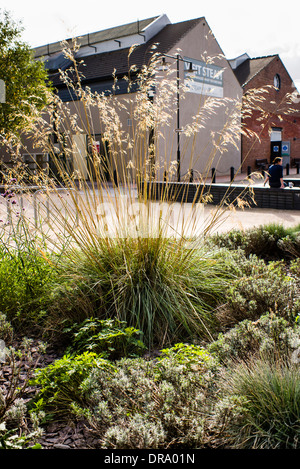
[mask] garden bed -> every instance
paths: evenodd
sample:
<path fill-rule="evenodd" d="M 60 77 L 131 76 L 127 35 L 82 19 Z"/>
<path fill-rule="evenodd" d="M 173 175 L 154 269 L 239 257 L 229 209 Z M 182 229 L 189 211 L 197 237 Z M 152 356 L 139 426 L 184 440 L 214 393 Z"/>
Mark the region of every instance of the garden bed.
<path fill-rule="evenodd" d="M 286 229 L 281 226 L 271 225 L 243 232 L 237 231 L 211 237 L 196 264 L 190 264 L 186 288 L 194 282 L 194 307 L 203 312 L 201 328 L 196 324 L 193 332 L 184 331 L 180 322 L 188 319 L 189 310 L 182 316 L 164 295 L 165 307 L 178 314 L 175 330 L 165 342 L 144 345 L 142 331 L 117 321 L 87 313 L 86 305 L 97 307 L 104 290 L 97 290 L 97 299 L 87 279 L 95 268 L 89 260 L 85 267 L 80 255 L 80 284 L 76 265 L 76 277 L 56 275 L 54 260 L 39 252 L 17 252 L 15 257 L 2 253 L 0 284 L 3 293 L 9 284 L 16 295 L 4 297 L 1 305 L 0 328 L 1 336 L 12 349 L 7 356 L 8 360 L 1 368 L 1 448 L 39 446 L 43 449 L 175 449 L 187 450 L 205 448 L 299 448 L 298 438 L 300 434 L 298 409 L 293 406 L 299 401 L 298 391 L 300 379 L 298 360 L 300 301 L 300 227 Z M 174 303 L 176 284 L 168 283 L 168 278 L 176 273 L 165 267 L 168 274 L 164 280 L 170 300 Z M 140 274 L 137 292 L 141 293 L 151 277 L 150 262 L 145 278 Z M 114 270 L 114 279 L 123 284 L 125 272 L 120 263 L 118 272 Z M 150 243 L 143 255 L 143 263 L 155 245 Z M 202 271 L 209 279 L 208 284 L 198 282 Z M 168 315 L 160 318 L 159 328 L 166 327 Z M 131 271 L 131 283 L 135 278 L 128 258 L 125 269 Z M 163 244 L 168 253 L 163 262 L 168 262 L 170 244 Z M 276 396 L 276 388 L 281 390 L 280 407 Z M 150 330 L 156 334 L 156 339 L 165 340 L 154 328 Z M 25 289 L 38 284 L 39 289 Z M 143 306 L 150 312 L 150 303 Z M 158 288 L 158 283 L 152 283 L 152 288 Z M 163 271 L 156 271 L 156 275 L 162 275 Z M 102 282 L 99 270 L 98 283 Z M 137 252 L 131 259 L 136 261 Z"/>

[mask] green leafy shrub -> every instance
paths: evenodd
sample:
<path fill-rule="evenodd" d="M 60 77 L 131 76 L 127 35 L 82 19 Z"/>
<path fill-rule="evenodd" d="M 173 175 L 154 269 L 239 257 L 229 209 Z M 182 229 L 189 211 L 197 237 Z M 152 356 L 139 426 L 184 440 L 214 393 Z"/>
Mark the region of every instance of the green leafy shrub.
<path fill-rule="evenodd" d="M 72 334 L 71 344 L 68 350 L 70 354 L 81 354 L 84 352 L 93 352 L 107 359 L 114 360 L 124 357 L 132 357 L 141 355 L 145 351 L 145 347 L 141 339 L 141 331 L 132 327 L 127 327 L 126 324 L 115 319 L 101 320 L 97 318 L 90 318 L 79 324 L 74 324 L 64 332 Z"/>
<path fill-rule="evenodd" d="M 208 367 L 212 367 L 213 362 L 214 362 L 212 357 L 208 351 L 202 347 L 197 345 L 181 343 L 177 343 L 171 348 L 162 349 L 159 356 L 157 357 L 158 369 L 168 367 L 172 364 L 177 366 L 181 366 L 185 369 L 191 371 L 196 369 L 199 371 L 202 366 L 204 371 Z"/>
<path fill-rule="evenodd" d="M 38 412 L 42 411 L 47 413 L 47 418 L 50 419 L 54 417 L 61 418 L 69 414 L 72 410 L 72 405 L 82 403 L 82 394 L 80 386 L 85 379 L 86 379 L 93 369 L 108 369 L 113 370 L 112 365 L 108 362 L 94 353 L 86 352 L 80 355 L 74 356 L 66 355 L 45 368 L 37 369 L 33 378 L 31 384 L 40 387 L 39 392 L 30 405 L 31 411 Z"/>
<path fill-rule="evenodd" d="M 31 244 L 25 245 L 13 248 L 0 247 L 0 309 L 2 312 L 12 324 L 15 329 L 24 331 L 24 327 L 34 324 L 38 326 L 44 314 L 48 299 L 50 282 L 58 275 L 54 266 L 49 258 L 41 253 Z"/>
<path fill-rule="evenodd" d="M 39 431 L 34 431 L 30 433 L 20 435 L 20 431 L 16 429 L 12 430 L 7 430 L 5 423 L 0 423 L 0 450 L 9 449 L 18 449 L 18 450 L 26 448 L 35 449 L 41 449 L 41 445 L 34 442 L 40 435 Z"/>

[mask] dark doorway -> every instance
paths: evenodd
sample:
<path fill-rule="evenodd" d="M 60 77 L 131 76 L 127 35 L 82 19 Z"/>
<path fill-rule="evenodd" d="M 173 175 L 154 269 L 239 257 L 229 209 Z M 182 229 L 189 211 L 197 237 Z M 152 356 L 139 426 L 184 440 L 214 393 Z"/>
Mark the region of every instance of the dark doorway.
<path fill-rule="evenodd" d="M 272 141 L 271 144 L 271 156 L 270 160 L 271 164 L 276 157 L 281 157 L 281 141 Z"/>

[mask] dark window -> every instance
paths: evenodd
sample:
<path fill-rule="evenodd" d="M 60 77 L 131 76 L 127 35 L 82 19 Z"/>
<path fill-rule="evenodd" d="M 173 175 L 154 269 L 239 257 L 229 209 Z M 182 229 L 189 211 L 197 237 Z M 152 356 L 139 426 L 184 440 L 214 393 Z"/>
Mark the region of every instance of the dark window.
<path fill-rule="evenodd" d="M 274 86 L 277 91 L 279 90 L 281 86 L 281 81 L 279 73 L 278 75 L 277 73 L 274 77 Z"/>

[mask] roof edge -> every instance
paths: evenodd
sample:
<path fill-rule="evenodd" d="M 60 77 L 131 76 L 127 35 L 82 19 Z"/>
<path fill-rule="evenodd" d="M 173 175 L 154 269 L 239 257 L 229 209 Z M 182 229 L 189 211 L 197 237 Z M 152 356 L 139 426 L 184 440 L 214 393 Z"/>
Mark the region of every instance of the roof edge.
<path fill-rule="evenodd" d="M 273 59 L 268 63 L 271 63 L 275 58 L 279 58 L 279 55 L 277 54 L 270 54 L 272 55 L 268 55 L 257 57 L 250 57 L 244 61 L 239 65 L 241 65 L 247 60 L 249 60 L 249 62 L 256 60 L 260 60 L 268 58 Z M 263 65 L 265 66 L 262 66 L 250 77 L 243 83 L 241 83 L 242 88 L 250 83 L 263 69 L 267 65 Z"/>
<path fill-rule="evenodd" d="M 63 40 L 50 43 L 46 44 L 33 48 L 33 51 L 36 58 L 55 53 L 61 52 L 61 45 L 63 41 L 71 42 L 75 39 L 80 39 L 83 45 L 89 45 L 93 44 L 93 35 L 95 35 L 107 31 L 111 31 L 121 29 L 119 28 L 129 27 L 136 24 L 138 26 L 137 33 L 145 31 L 145 30 L 164 16 L 167 16 L 163 14 L 141 20 L 137 20 L 129 23 L 124 24 L 94 32 L 76 36 L 73 38 L 61 39 Z M 149 22 L 143 28 L 138 31 L 139 25 L 142 21 L 142 23 Z M 116 39 L 117 38 L 121 37 L 120 33 L 115 35 Z"/>

